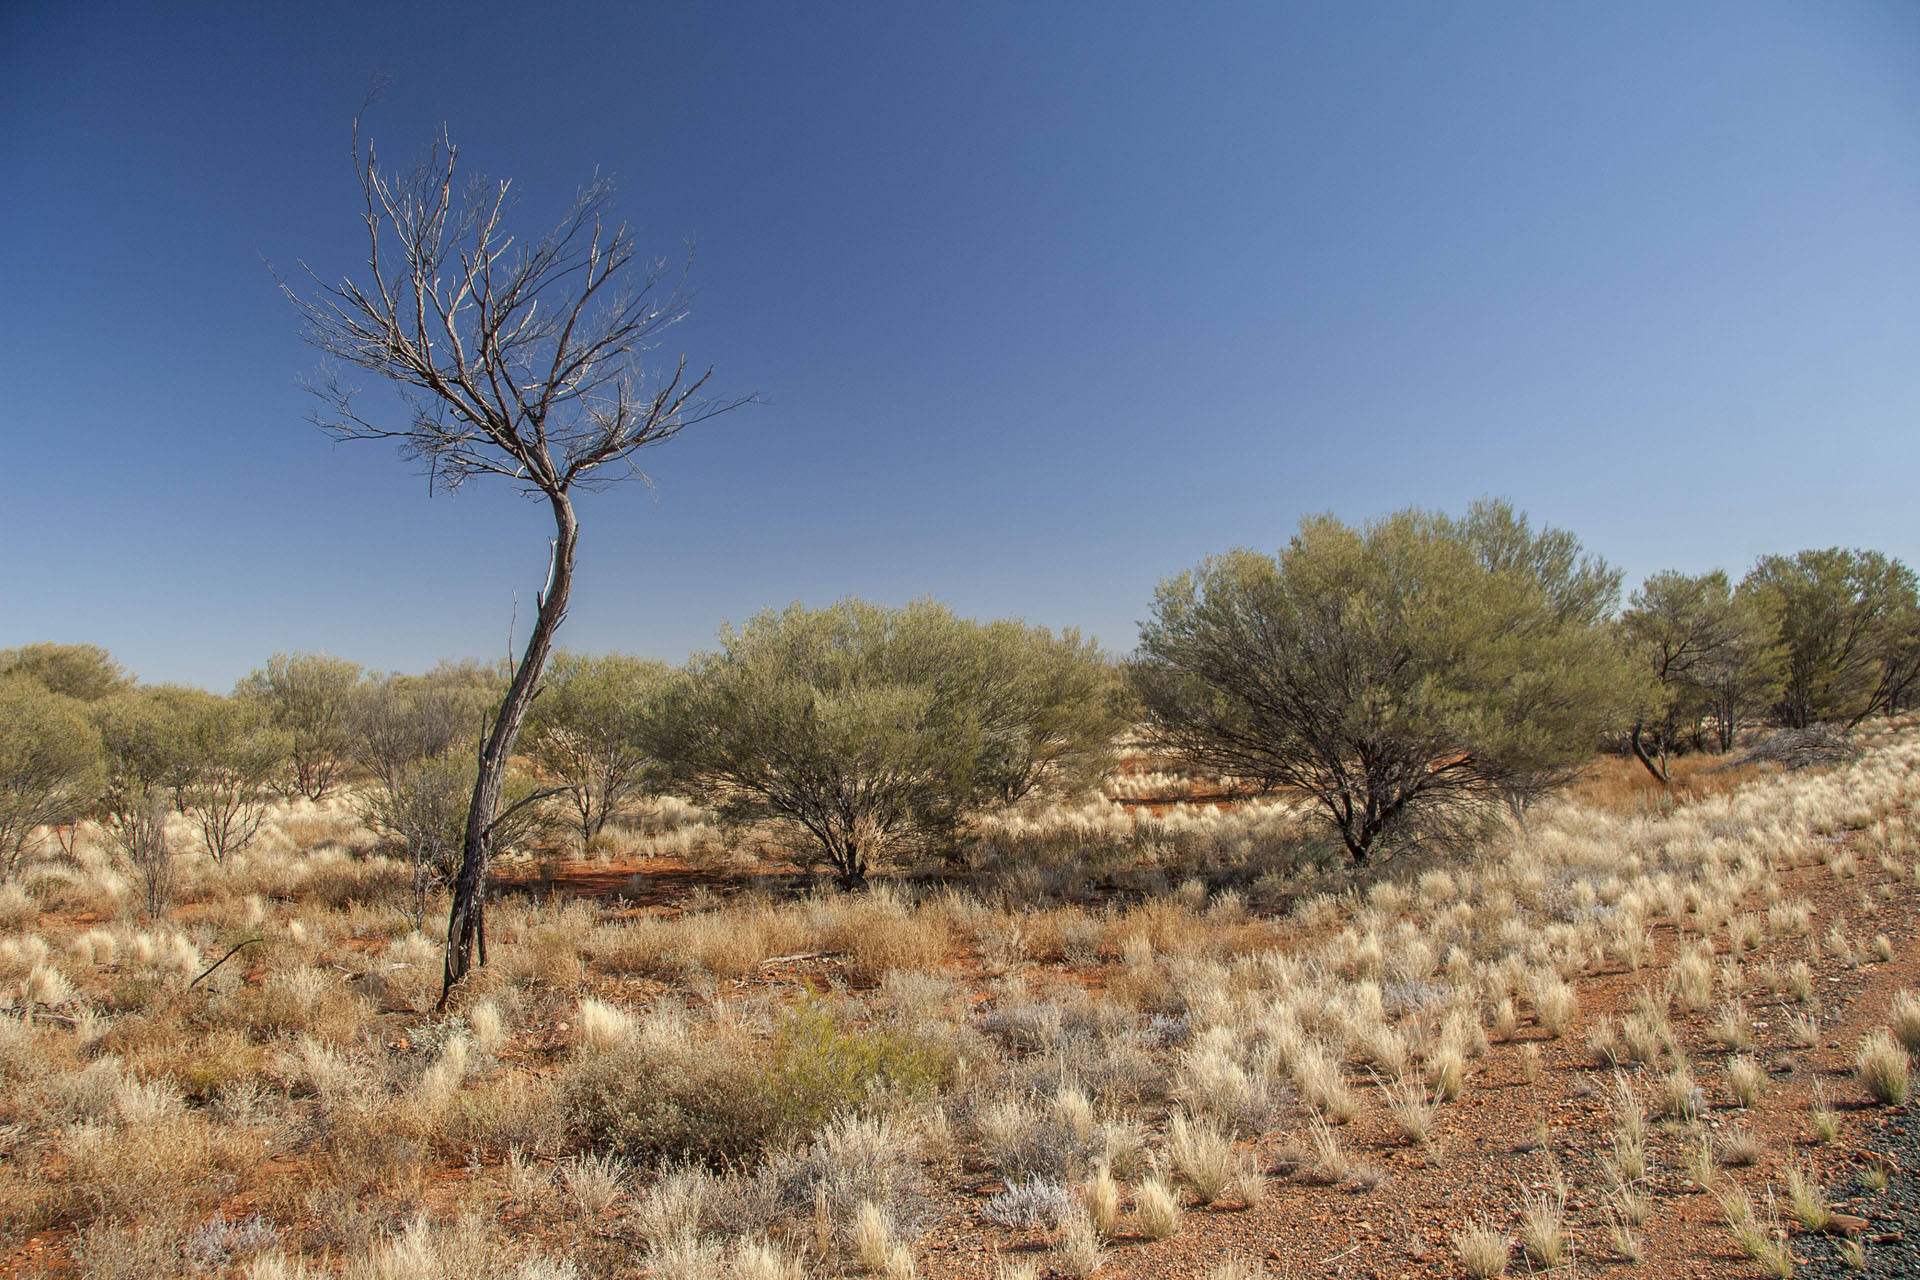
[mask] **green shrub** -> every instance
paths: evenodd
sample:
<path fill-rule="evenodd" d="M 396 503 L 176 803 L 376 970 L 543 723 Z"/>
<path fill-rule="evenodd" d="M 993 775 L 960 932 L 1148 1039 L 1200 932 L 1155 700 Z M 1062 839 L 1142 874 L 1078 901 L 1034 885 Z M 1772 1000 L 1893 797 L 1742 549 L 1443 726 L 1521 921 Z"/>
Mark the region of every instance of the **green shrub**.
<path fill-rule="evenodd" d="M 769 1056 L 770 1093 L 784 1127 L 801 1134 L 811 1134 L 835 1115 L 878 1093 L 901 1099 L 929 1096 L 947 1076 L 952 1065 L 938 1047 L 904 1029 L 889 1027 L 858 1029 L 842 1026 L 829 1002 L 811 999 L 791 1007 L 783 1017 Z"/>
<path fill-rule="evenodd" d="M 561 1110 L 569 1117 L 575 1141 L 643 1161 L 688 1160 L 719 1167 L 755 1156 L 772 1144 L 781 1133 L 763 1062 L 743 1044 L 665 1045 L 645 1038 L 608 1053 L 581 1057 L 571 1066 L 561 1082 Z"/>
<path fill-rule="evenodd" d="M 762 612 L 739 631 L 723 630 L 721 652 L 697 655 L 649 712 L 648 750 L 666 766 L 666 782 L 735 821 L 770 820 L 787 828 L 812 859 L 830 866 L 851 886 L 870 871 L 907 854 L 950 849 L 954 834 L 969 815 L 1042 791 L 1071 790 L 1101 773 L 1114 736 L 1129 718 L 1124 692 L 1096 646 L 1070 631 L 1059 636 L 1016 622 L 974 623 L 929 600 L 895 610 L 850 598 L 828 608 Z"/>
<path fill-rule="evenodd" d="M 939 1047 L 898 1028 L 863 1029 L 845 1026 L 827 1001 L 806 1001 L 786 1011 L 770 1041 L 757 1046 L 743 1036 L 719 1035 L 670 1043 L 644 1035 L 613 1051 L 577 1058 L 561 1081 L 560 1102 L 576 1142 L 612 1150 L 635 1160 L 686 1160 L 717 1167 L 756 1157 L 789 1140 L 810 1138 L 836 1116 L 875 1100 L 902 1100 L 927 1096 L 949 1075 L 950 1063 Z"/>

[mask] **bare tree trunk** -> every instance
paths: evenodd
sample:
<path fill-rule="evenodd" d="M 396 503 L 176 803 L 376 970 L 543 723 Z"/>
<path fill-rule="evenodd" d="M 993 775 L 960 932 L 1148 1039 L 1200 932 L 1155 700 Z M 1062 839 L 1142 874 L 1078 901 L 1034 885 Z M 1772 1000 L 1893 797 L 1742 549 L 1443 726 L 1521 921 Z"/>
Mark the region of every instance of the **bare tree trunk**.
<path fill-rule="evenodd" d="M 448 927 L 443 989 L 438 1007 L 444 1008 L 453 987 L 470 969 L 476 940 L 480 947 L 480 961 L 485 964 L 484 913 L 493 821 L 516 741 L 567 609 L 578 538 L 577 519 L 565 492 L 548 493 L 556 524 L 547 585 L 541 594 L 535 623 L 502 705 L 482 747 L 477 778 L 464 834 L 462 863 L 455 883 Z"/>
<path fill-rule="evenodd" d="M 1647 771 L 1658 781 L 1664 785 L 1670 783 L 1670 777 L 1663 763 L 1656 763 L 1649 755 L 1642 742 L 1642 738 L 1644 727 L 1643 722 L 1635 721 L 1629 736 L 1629 741 L 1632 752 Z"/>

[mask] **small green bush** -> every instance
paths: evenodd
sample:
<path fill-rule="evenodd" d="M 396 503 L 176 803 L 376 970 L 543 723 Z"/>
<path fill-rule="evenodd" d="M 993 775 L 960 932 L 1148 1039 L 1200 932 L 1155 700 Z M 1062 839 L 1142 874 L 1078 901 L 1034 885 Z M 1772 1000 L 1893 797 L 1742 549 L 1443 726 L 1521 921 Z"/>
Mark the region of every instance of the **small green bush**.
<path fill-rule="evenodd" d="M 768 1061 L 770 1093 L 783 1126 L 798 1134 L 811 1134 L 838 1113 L 878 1093 L 902 1099 L 929 1096 L 948 1075 L 951 1064 L 938 1047 L 900 1028 L 851 1029 L 841 1024 L 829 1002 L 812 999 L 789 1008 L 782 1020 Z"/>
<path fill-rule="evenodd" d="M 760 1155 L 790 1139 L 811 1137 L 839 1115 L 876 1100 L 903 1100 L 930 1095 L 951 1069 L 940 1047 L 898 1028 L 863 1029 L 844 1026 L 828 1001 L 806 1001 L 789 1009 L 766 1045 L 725 1034 L 668 1045 L 644 1036 L 609 1053 L 581 1057 L 570 1067 L 561 1084 L 561 1104 L 576 1142 L 613 1150 L 635 1160 L 685 1160 L 720 1167 Z"/>
<path fill-rule="evenodd" d="M 774 1142 L 780 1131 L 763 1064 L 742 1045 L 700 1045 L 666 1046 L 642 1039 L 608 1053 L 583 1057 L 571 1066 L 561 1083 L 561 1110 L 570 1117 L 571 1134 L 581 1144 L 607 1149 L 638 1161 L 687 1160 L 719 1168 L 757 1154 Z"/>

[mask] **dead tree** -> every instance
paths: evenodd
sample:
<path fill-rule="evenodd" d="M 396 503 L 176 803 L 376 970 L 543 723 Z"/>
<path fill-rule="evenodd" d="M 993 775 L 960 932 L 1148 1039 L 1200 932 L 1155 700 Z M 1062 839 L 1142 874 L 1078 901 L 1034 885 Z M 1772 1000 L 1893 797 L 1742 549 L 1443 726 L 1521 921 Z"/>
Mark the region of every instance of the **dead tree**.
<path fill-rule="evenodd" d="M 502 476 L 550 508 L 554 524 L 549 567 L 533 626 L 499 708 L 484 734 L 448 925 L 442 1004 L 471 965 L 476 945 L 485 964 L 484 905 L 491 840 L 510 756 L 567 609 L 579 535 L 572 494 L 640 475 L 634 455 L 751 398 L 715 399 L 702 394 L 712 370 L 689 372 L 686 360 L 649 370 L 643 356 L 685 312 L 684 269 L 669 279 L 663 262 L 640 264 L 628 226 L 610 222 L 612 186 L 601 179 L 584 188 L 557 227 L 538 241 L 519 241 L 504 228 L 512 204 L 510 183 L 473 180 L 457 186 L 458 151 L 443 132 L 423 160 L 405 173 L 382 173 L 356 119 L 352 146 L 368 252 L 365 275 L 330 286 L 302 262 L 319 293 L 307 298 L 281 283 L 305 319 L 307 339 L 332 359 L 310 388 L 322 403 L 313 420 L 336 439 L 391 441 L 428 476 L 430 489 L 451 491 L 478 475 Z M 368 370 L 396 384 L 409 406 L 403 425 L 361 415 L 342 367 Z"/>

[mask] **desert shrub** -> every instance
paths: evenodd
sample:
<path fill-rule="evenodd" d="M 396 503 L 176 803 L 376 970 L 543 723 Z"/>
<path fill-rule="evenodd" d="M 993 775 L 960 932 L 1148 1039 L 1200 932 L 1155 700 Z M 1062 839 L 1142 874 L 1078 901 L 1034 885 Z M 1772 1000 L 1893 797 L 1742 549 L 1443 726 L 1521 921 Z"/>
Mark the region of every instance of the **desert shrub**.
<path fill-rule="evenodd" d="M 654 705 L 648 750 L 667 765 L 669 782 L 733 821 L 769 820 L 793 833 L 801 856 L 831 867 L 848 884 L 862 883 L 869 870 L 906 855 L 947 848 L 965 816 L 1045 788 L 1071 786 L 1101 768 L 1125 713 L 1111 669 L 1091 643 L 1011 622 L 977 625 L 928 600 L 895 610 L 850 599 L 825 609 L 761 613 L 739 631 L 723 630 L 720 652 L 699 655 Z"/>
<path fill-rule="evenodd" d="M 571 1063 L 559 1082 L 560 1102 L 575 1140 L 637 1160 L 694 1160 L 717 1167 L 760 1154 L 782 1131 L 763 1065 L 742 1045 L 668 1045 L 650 1037 L 634 1041 L 613 1052 L 583 1056 Z"/>
<path fill-rule="evenodd" d="M 1009 1181 L 1003 1190 L 989 1198 L 980 1208 L 981 1216 L 988 1222 L 1014 1230 L 1037 1227 L 1047 1230 L 1056 1229 L 1077 1208 L 1074 1194 L 1065 1184 L 1037 1176 L 1020 1181 Z"/>
<path fill-rule="evenodd" d="M 175 870 L 174 851 L 167 833 L 167 815 L 192 774 L 193 760 L 189 730 L 190 721 L 213 695 L 175 685 L 124 690 L 93 704 L 91 711 L 106 750 L 107 780 L 99 811 L 109 844 L 140 885 L 149 915 L 158 915 L 171 900 Z"/>
<path fill-rule="evenodd" d="M 783 1126 L 796 1133 L 809 1133 L 832 1116 L 882 1091 L 900 1100 L 929 1096 L 947 1076 L 952 1066 L 937 1044 L 897 1025 L 860 1029 L 843 1026 L 829 1002 L 808 999 L 785 1010 L 769 1050 L 768 1065 L 772 1096 Z"/>
<path fill-rule="evenodd" d="M 360 799 L 363 821 L 404 851 L 412 873 L 413 913 L 416 921 L 425 915 L 430 898 L 450 884 L 461 860 L 465 828 L 478 770 L 478 759 L 469 751 L 454 751 L 393 766 L 380 785 L 366 790 Z M 507 852 L 524 846 L 548 830 L 549 816 L 535 799 L 541 789 L 534 777 L 513 773 L 502 790 L 500 813 L 492 838 L 496 851 Z"/>
<path fill-rule="evenodd" d="M 844 1025 L 826 1001 L 806 1001 L 783 1012 L 771 1041 L 763 1047 L 724 1033 L 677 1038 L 643 1033 L 608 1052 L 579 1055 L 567 1068 L 560 1085 L 560 1102 L 577 1140 L 638 1160 L 690 1160 L 716 1167 L 758 1156 L 781 1142 L 815 1132 L 835 1116 L 879 1097 L 899 1099 L 928 1096 L 950 1069 L 938 1047 L 899 1027 L 860 1029 Z"/>
<path fill-rule="evenodd" d="M 645 731 L 647 706 L 667 680 L 671 670 L 666 664 L 618 654 L 587 656 L 561 651 L 550 658 L 540 695 L 530 710 L 523 746 L 546 778 L 565 789 L 566 802 L 584 849 L 602 832 L 610 818 L 637 793 L 650 760 Z"/>
<path fill-rule="evenodd" d="M 911 1132 L 887 1118 L 847 1113 L 833 1120 L 807 1143 L 778 1151 L 743 1182 L 734 1183 L 732 1201 L 716 1204 L 715 1211 L 729 1228 L 742 1233 L 763 1231 L 777 1223 L 802 1224 L 830 1233 L 827 1243 L 844 1249 L 854 1245 L 863 1205 L 872 1205 L 890 1221 L 897 1232 L 910 1236 L 927 1215 L 924 1177 L 918 1164 L 919 1147 Z"/>
<path fill-rule="evenodd" d="M 1065 1184 L 1083 1180 L 1091 1170 L 1103 1164 L 1118 1169 L 1136 1159 L 1138 1134 L 1112 1116 L 1099 1114 L 1087 1093 L 1075 1084 L 1058 1085 L 1051 1097 L 1012 1095 L 980 1100 L 971 1117 L 982 1151 L 1005 1180 L 1040 1178 Z"/>
<path fill-rule="evenodd" d="M 1535 796 L 1584 761 L 1636 678 L 1603 622 L 1617 595 L 1619 576 L 1560 530 L 1535 531 L 1504 503 L 1481 502 L 1462 521 L 1410 509 L 1355 530 L 1328 516 L 1309 518 L 1277 558 L 1236 550 L 1161 585 L 1132 672 L 1158 744 L 1198 764 L 1259 782 L 1297 786 L 1314 800 L 1356 863 L 1367 860 L 1381 840 L 1427 825 L 1456 830 L 1498 804 Z"/>
<path fill-rule="evenodd" d="M 236 686 L 235 693 L 264 707 L 273 725 L 287 735 L 290 767 L 289 792 L 318 802 L 335 786 L 352 755 L 354 705 L 362 669 L 360 664 L 318 653 L 277 653 L 264 668 L 253 671 Z"/>
<path fill-rule="evenodd" d="M 103 751 L 99 733 L 86 715 L 83 703 L 50 690 L 23 674 L 0 677 L 0 881 L 9 880 L 40 827 L 75 822 L 87 813 L 104 781 Z"/>

